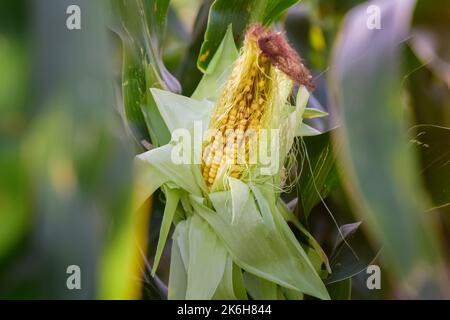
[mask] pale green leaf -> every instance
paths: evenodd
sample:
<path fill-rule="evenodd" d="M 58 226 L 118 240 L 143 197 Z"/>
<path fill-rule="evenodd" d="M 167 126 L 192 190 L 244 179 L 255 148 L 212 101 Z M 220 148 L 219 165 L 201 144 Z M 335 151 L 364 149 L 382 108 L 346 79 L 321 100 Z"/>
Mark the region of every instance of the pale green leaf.
<path fill-rule="evenodd" d="M 187 235 L 188 229 L 186 221 L 181 221 L 176 227 L 172 239 L 171 257 L 168 290 L 168 299 L 173 300 L 178 300 L 185 299 L 186 295 L 187 281 L 187 274 L 185 264 L 183 260 L 183 255 L 185 248 L 180 247 L 178 243 L 187 243 Z"/>
<path fill-rule="evenodd" d="M 175 235 L 173 238 L 173 242 L 175 242 L 176 241 L 180 251 L 181 260 L 182 260 L 187 276 L 187 272 L 189 265 L 190 254 L 189 247 L 189 237 L 190 223 L 190 219 L 186 219 L 180 223 L 176 226 L 174 234 L 178 233 L 178 235 L 175 239 Z M 187 283 L 186 281 L 186 285 L 187 287 Z M 187 282 L 187 277 L 186 280 Z"/>
<path fill-rule="evenodd" d="M 165 244 L 167 239 L 174 216 L 175 212 L 177 208 L 180 197 L 180 190 L 171 188 L 166 185 L 163 188 L 166 198 L 166 205 L 164 210 L 163 217 L 161 224 L 159 237 L 152 270 L 152 276 L 154 276 L 156 272 Z"/>
<path fill-rule="evenodd" d="M 287 300 L 302 300 L 304 299 L 304 295 L 301 293 L 297 291 L 289 289 L 282 287 L 280 288 L 282 292 L 283 293 Z"/>
<path fill-rule="evenodd" d="M 191 197 L 194 210 L 208 222 L 222 240 L 236 264 L 248 272 L 285 287 L 323 299 L 328 299 L 328 295 L 324 286 L 300 245 L 294 245 L 290 238 L 286 237 L 285 230 L 280 230 L 274 226 L 266 224 L 256 206 L 253 196 L 248 197 L 244 204 L 235 215 L 235 223 L 232 225 L 232 205 L 231 192 L 218 192 L 210 194 L 210 198 L 218 213 L 213 211 L 204 205 L 201 197 Z M 243 183 L 236 179 L 236 184 L 240 184 L 239 189 L 249 188 Z"/>
<path fill-rule="evenodd" d="M 249 293 L 254 300 L 284 300 L 284 297 L 281 292 L 277 284 L 266 280 L 249 273 L 244 273 L 244 280 Z"/>
<path fill-rule="evenodd" d="M 273 191 L 273 187 L 269 184 L 264 185 L 249 185 L 256 199 L 262 215 L 264 216 L 267 210 L 271 216 L 271 220 L 266 220 L 274 223 L 273 217 L 275 217 L 277 222 L 280 224 L 280 229 L 284 230 L 294 243 L 297 243 L 296 239 L 284 221 L 291 222 L 308 240 L 309 247 L 305 246 L 307 251 L 307 255 L 313 266 L 316 271 L 322 270 L 321 269 L 322 262 L 326 266 L 328 271 L 331 273 L 331 268 L 330 270 L 328 259 L 321 247 L 307 229 L 302 225 L 294 214 L 288 209 L 286 204 L 280 199 L 276 201 Z"/>
<path fill-rule="evenodd" d="M 160 186 L 167 181 L 167 177 L 159 172 L 152 170 L 153 166 L 136 156 L 134 163 L 134 198 L 133 202 L 136 210 L 137 210 Z"/>
<path fill-rule="evenodd" d="M 295 134 L 298 136 L 314 136 L 322 134 L 322 132 L 304 123 L 303 122 Z"/>
<path fill-rule="evenodd" d="M 304 113 L 305 112 L 307 103 L 310 95 L 308 91 L 305 86 L 300 86 L 296 97 L 296 105 L 297 111 L 302 117 Z"/>
<path fill-rule="evenodd" d="M 305 108 L 303 115 L 304 120 L 305 119 L 309 119 L 321 117 L 324 117 L 330 115 L 326 112 L 318 109 L 312 108 Z"/>
<path fill-rule="evenodd" d="M 257 200 L 260 206 L 270 207 L 275 225 L 276 228 L 287 237 L 288 241 L 294 245 L 306 261 L 315 270 L 319 272 L 322 262 L 328 263 L 325 255 L 318 244 L 316 243 L 314 239 L 304 227 L 302 227 L 300 223 L 291 218 L 291 222 L 298 226 L 300 231 L 309 239 L 312 250 L 315 244 L 318 247 L 317 252 L 313 249 L 308 256 L 298 241 L 286 222 L 287 220 L 278 208 L 283 206 L 283 203 L 280 199 L 278 207 L 275 203 L 274 197 L 270 194 L 273 194 L 272 186 L 268 184 L 266 185 L 250 186 L 254 194 L 258 194 L 260 195 Z M 309 260 L 312 256 L 313 260 Z"/>
<path fill-rule="evenodd" d="M 219 300 L 244 300 L 248 299 L 243 280 L 241 269 L 234 264 L 232 258 L 228 255 L 225 268 L 221 281 L 218 286 L 213 298 Z"/>
<path fill-rule="evenodd" d="M 172 182 L 181 188 L 193 194 L 201 195 L 201 190 L 197 182 L 198 180 L 194 171 L 193 165 L 181 164 L 176 164 L 172 161 L 171 157 L 173 146 L 169 144 L 143 153 L 136 156 L 135 160 L 135 171 L 136 189 L 135 204 L 139 206 L 158 188 L 164 183 L 168 182 Z"/>
<path fill-rule="evenodd" d="M 252 191 L 258 206 L 260 212 L 262 217 L 267 225 L 273 227 L 271 228 L 275 228 L 275 223 L 272 215 L 272 211 L 274 206 L 274 201 L 270 201 L 270 200 L 275 200 L 273 199 L 268 194 L 264 195 L 260 190 L 253 185 L 249 185 Z M 265 196 L 268 196 L 267 199 Z"/>
<path fill-rule="evenodd" d="M 250 191 L 245 184 L 241 183 L 237 179 L 229 178 L 228 180 L 229 182 L 231 195 L 232 207 L 232 218 L 231 222 L 233 225 L 235 221 L 239 221 L 241 219 L 240 214 L 246 214 L 242 210 L 246 203 L 250 195 Z"/>
<path fill-rule="evenodd" d="M 234 292 L 233 283 L 233 263 L 232 259 L 228 256 L 226 262 L 225 269 L 221 280 L 218 286 L 213 298 L 216 300 L 234 300 L 238 299 L 235 294 Z"/>
<path fill-rule="evenodd" d="M 212 104 L 206 100 L 201 101 L 155 88 L 151 88 L 150 91 L 158 107 L 160 113 L 171 134 L 175 129 L 187 129 L 192 133 L 194 122 L 197 121 L 202 121 L 203 129 L 208 126 L 212 108 Z"/>
<path fill-rule="evenodd" d="M 280 152 L 283 157 L 280 157 L 281 163 L 279 164 L 283 165 L 285 160 L 285 155 L 287 155 L 293 144 L 298 131 L 302 124 L 303 114 L 307 104 L 309 97 L 309 93 L 304 86 L 300 86 L 297 93 L 295 106 L 286 105 L 285 109 L 287 113 L 285 121 L 281 127 Z"/>
<path fill-rule="evenodd" d="M 233 286 L 236 297 L 241 300 L 248 299 L 247 292 L 245 288 L 245 285 L 243 275 L 243 271 L 239 266 L 234 263 L 233 264 Z"/>
<path fill-rule="evenodd" d="M 208 224 L 197 215 L 194 215 L 187 220 L 190 220 L 189 233 L 189 261 L 187 273 L 188 275 L 186 299 L 190 300 L 195 299 L 211 299 L 222 278 L 224 271 L 227 257 L 227 253 L 221 242 Z"/>

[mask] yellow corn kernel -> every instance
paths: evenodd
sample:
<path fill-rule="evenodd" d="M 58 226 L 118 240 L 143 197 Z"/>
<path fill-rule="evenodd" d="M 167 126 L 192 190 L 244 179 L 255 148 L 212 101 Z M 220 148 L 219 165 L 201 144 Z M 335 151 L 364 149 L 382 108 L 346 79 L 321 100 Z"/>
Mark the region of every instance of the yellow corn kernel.
<path fill-rule="evenodd" d="M 254 36 L 246 36 L 242 52 L 235 65 L 221 95 L 214 109 L 210 123 L 210 129 L 219 129 L 219 136 L 204 145 L 204 150 L 208 150 L 208 146 L 212 145 L 210 153 L 202 164 L 202 174 L 207 185 L 211 188 L 220 174 L 226 174 L 231 177 L 240 178 L 246 167 L 241 163 L 249 159 L 249 139 L 244 139 L 247 129 L 257 129 L 262 127 L 263 115 L 269 108 L 267 105 L 271 82 L 269 76 L 272 66 L 267 58 L 260 49 Z M 212 164 L 205 161 L 212 161 Z M 235 132 L 230 134 L 230 130 Z"/>

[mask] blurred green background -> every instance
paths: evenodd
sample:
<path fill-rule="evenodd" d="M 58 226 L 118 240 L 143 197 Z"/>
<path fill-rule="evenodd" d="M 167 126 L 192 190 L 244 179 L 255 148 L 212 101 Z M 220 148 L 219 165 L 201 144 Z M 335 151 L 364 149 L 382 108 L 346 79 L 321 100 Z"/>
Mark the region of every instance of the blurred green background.
<path fill-rule="evenodd" d="M 164 255 L 156 279 L 149 275 L 165 200 L 159 192 L 139 213 L 131 211 L 133 157 L 150 145 L 157 146 L 169 141 L 168 131 L 161 122 L 148 88 L 156 86 L 186 95 L 192 94 L 209 60 L 197 61 L 200 54 L 217 47 L 228 25 L 232 23 L 236 43 L 241 43 L 243 30 L 252 21 L 263 22 L 284 33 L 312 71 L 317 87 L 309 103 L 330 113 L 327 119 L 309 124 L 327 133 L 301 140 L 300 179 L 292 192 L 283 196 L 328 254 L 333 272 L 327 281 L 332 297 L 360 299 L 449 298 L 450 205 L 450 3 L 445 0 L 428 1 L 390 0 L 368 2 L 356 0 L 264 0 L 268 16 L 251 10 L 262 4 L 256 0 L 127 0 L 94 1 L 84 0 L 3 0 L 0 4 L 0 297 L 4 299 L 117 299 L 166 299 L 169 251 Z M 381 290 L 368 290 L 366 267 L 371 264 L 379 264 L 382 274 Z M 66 29 L 67 6 L 77 4 L 81 10 L 81 30 Z M 78 265 L 81 271 L 81 290 L 69 290 L 66 284 L 69 265 Z M 366 24 L 371 3 L 377 5 L 381 15 L 381 29 L 369 29 Z M 338 236 L 339 226 L 352 250 Z"/>

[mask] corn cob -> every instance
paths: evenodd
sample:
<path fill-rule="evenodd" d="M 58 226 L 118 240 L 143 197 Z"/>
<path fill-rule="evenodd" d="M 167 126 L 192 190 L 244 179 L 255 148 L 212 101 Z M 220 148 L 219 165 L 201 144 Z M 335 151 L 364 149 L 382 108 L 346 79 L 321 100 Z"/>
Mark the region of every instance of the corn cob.
<path fill-rule="evenodd" d="M 229 79 L 213 112 L 210 128 L 216 132 L 212 139 L 204 144 L 203 149 L 204 150 L 202 168 L 204 180 L 210 187 L 214 182 L 219 172 L 226 169 L 231 177 L 239 178 L 242 171 L 238 163 L 243 164 L 249 157 L 249 143 L 245 141 L 244 136 L 250 127 L 256 131 L 260 128 L 267 105 L 267 96 L 270 95 L 268 85 L 271 65 L 266 55 L 262 54 L 257 44 L 256 32 L 264 30 L 260 27 L 253 27 L 247 32 L 241 56 L 236 63 Z M 238 160 L 238 153 L 241 158 Z"/>
<path fill-rule="evenodd" d="M 202 171 L 203 177 L 208 187 L 212 186 L 218 177 L 224 174 L 240 179 L 246 168 L 255 161 L 259 134 L 259 129 L 265 129 L 273 116 L 272 102 L 277 90 L 277 74 L 274 69 L 277 68 L 292 79 L 312 88 L 311 76 L 293 49 L 289 46 L 284 38 L 278 33 L 271 32 L 259 25 L 252 25 L 247 31 L 240 57 L 236 62 L 229 78 L 213 111 L 209 128 L 214 134 L 203 143 Z"/>

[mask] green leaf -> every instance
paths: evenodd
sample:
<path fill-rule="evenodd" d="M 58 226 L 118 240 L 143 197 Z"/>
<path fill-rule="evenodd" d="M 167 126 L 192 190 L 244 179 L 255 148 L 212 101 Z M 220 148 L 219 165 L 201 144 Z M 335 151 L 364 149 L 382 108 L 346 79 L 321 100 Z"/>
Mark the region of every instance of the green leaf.
<path fill-rule="evenodd" d="M 186 299 L 190 300 L 195 299 L 211 299 L 222 278 L 224 272 L 227 259 L 227 253 L 221 242 L 208 224 L 197 215 L 194 215 L 188 219 L 189 223 L 189 256 L 187 272 L 187 280 Z"/>
<path fill-rule="evenodd" d="M 247 185 L 236 179 L 232 185 L 233 191 L 211 193 L 210 198 L 215 208 L 217 213 L 203 205 L 203 198 L 191 197 L 194 210 L 207 221 L 222 240 L 235 263 L 248 272 L 285 287 L 323 299 L 327 299 L 328 295 L 323 284 L 303 250 L 293 235 L 289 236 L 290 229 L 281 216 L 274 218 L 275 224 L 266 224 L 257 208 L 253 195 L 246 197 L 249 193 Z M 240 203 L 241 207 L 233 207 L 232 203 Z M 243 199 L 232 200 L 232 195 Z M 284 222 L 285 228 L 281 227 Z"/>
<path fill-rule="evenodd" d="M 0 69 L 3 75 L 0 80 L 0 129 L 2 133 L 2 138 L 0 144 L 0 192 L 1 196 L 0 207 L 0 249 L 0 272 L 5 260 L 14 249 L 29 229 L 32 220 L 30 216 L 30 203 L 27 198 L 29 193 L 27 172 L 24 168 L 24 157 L 19 153 L 23 145 L 19 142 L 23 131 L 10 124 L 17 123 L 17 119 L 23 119 L 24 106 L 23 99 L 26 95 L 27 72 L 26 49 L 10 37 L 3 34 L 0 40 Z"/>
<path fill-rule="evenodd" d="M 277 284 L 266 280 L 249 273 L 244 273 L 244 281 L 249 293 L 253 300 L 286 300 L 282 293 L 278 285 Z"/>
<path fill-rule="evenodd" d="M 351 300 L 351 295 L 352 283 L 351 278 L 347 278 L 347 279 L 328 285 L 327 286 L 328 291 L 332 300 Z"/>
<path fill-rule="evenodd" d="M 233 263 L 232 259 L 228 256 L 226 262 L 225 269 L 221 280 L 218 286 L 214 295 L 213 299 L 220 300 L 233 300 L 237 299 L 234 292 L 233 281 Z"/>
<path fill-rule="evenodd" d="M 130 48 L 124 45 L 123 52 L 122 81 L 122 92 L 124 109 L 125 113 L 126 123 L 129 127 L 136 138 L 140 140 L 145 139 L 145 122 L 143 113 L 141 111 L 141 106 L 145 101 L 145 75 L 141 63 L 134 58 Z"/>
<path fill-rule="evenodd" d="M 360 227 L 361 222 L 358 222 L 341 226 L 337 241 L 333 250 L 330 256 L 330 264 L 332 271 L 331 275 L 324 281 L 328 284 L 339 282 L 350 278 L 365 270 L 377 257 L 381 249 L 374 250 L 372 248 Z M 340 234 L 344 235 L 345 241 L 342 238 Z"/>
<path fill-rule="evenodd" d="M 303 227 L 293 213 L 289 210 L 284 202 L 280 200 L 276 201 L 273 191 L 273 187 L 270 185 L 258 185 L 260 186 L 249 185 L 254 195 L 260 211 L 263 218 L 268 225 L 273 225 L 284 232 L 287 237 L 294 243 L 297 244 L 297 240 L 292 232 L 286 222 L 290 222 L 307 238 L 307 242 L 303 249 L 308 252 L 307 256 L 317 273 L 321 272 L 322 264 L 324 264 L 329 272 L 331 272 L 326 254 L 324 252 L 318 243 L 305 227 Z"/>
<path fill-rule="evenodd" d="M 187 280 L 187 263 L 184 262 L 183 258 L 188 255 L 187 248 L 179 243 L 184 244 L 188 243 L 188 223 L 186 219 L 177 224 L 172 237 L 173 241 L 172 242 L 170 266 L 168 289 L 168 299 L 173 300 L 181 300 L 186 298 Z M 189 258 L 185 258 L 186 261 Z"/>
<path fill-rule="evenodd" d="M 213 299 L 222 300 L 247 300 L 247 294 L 245 288 L 244 282 L 241 269 L 234 264 L 230 256 L 228 256 L 223 276 L 215 293 Z"/>
<path fill-rule="evenodd" d="M 308 90 L 307 90 L 305 86 L 300 86 L 297 93 L 296 100 L 296 106 L 298 109 L 299 110 L 298 113 L 303 117 L 304 111 L 305 113 L 307 103 L 310 96 L 310 94 Z"/>
<path fill-rule="evenodd" d="M 438 288 L 441 284 L 439 279 L 441 262 L 441 250 L 438 240 L 438 231 L 433 228 L 432 222 L 423 213 L 428 204 L 421 189 L 416 173 L 418 169 L 417 162 L 411 149 L 406 148 L 407 142 L 404 109 L 402 105 L 402 79 L 399 68 L 402 64 L 400 60 L 401 46 L 407 36 L 415 1 L 377 1 L 381 11 L 383 28 L 375 32 L 366 28 L 367 18 L 367 4 L 356 7 L 349 13 L 334 50 L 329 82 L 334 100 L 331 104 L 342 109 L 343 130 L 339 137 L 345 144 L 341 155 L 347 180 L 348 194 L 360 215 L 367 219 L 373 237 L 382 242 L 387 265 L 399 284 L 409 288 L 414 288 L 418 296 L 426 295 L 425 287 Z M 418 270 L 427 277 L 417 277 Z"/>
<path fill-rule="evenodd" d="M 134 58 L 141 62 L 142 65 L 150 65 L 154 76 L 152 78 L 160 83 L 162 87 L 174 92 L 180 92 L 180 86 L 178 82 L 167 70 L 162 61 L 162 42 L 165 34 L 167 15 L 170 0 L 111 0 L 113 30 L 117 32 L 124 44 L 127 44 L 132 51 Z"/>
<path fill-rule="evenodd" d="M 157 147 L 165 144 L 170 141 L 171 135 L 167 126 L 163 120 L 161 114 L 158 109 L 157 105 L 151 93 L 147 91 L 145 99 L 140 106 L 150 137 L 153 146 Z"/>
<path fill-rule="evenodd" d="M 287 9 L 296 4 L 301 0 L 269 0 L 266 2 L 266 6 L 264 10 L 264 14 L 262 20 L 262 21 L 265 25 L 269 25 L 273 23 L 279 19 L 287 10 Z"/>
<path fill-rule="evenodd" d="M 322 134 L 322 132 L 304 123 L 302 123 L 298 130 L 297 129 L 296 135 L 301 137 L 302 136 L 316 136 Z"/>
<path fill-rule="evenodd" d="M 238 266 L 234 263 L 233 264 L 233 284 L 235 295 L 238 299 L 242 300 L 244 299 L 248 299 L 243 276 L 243 270 Z"/>
<path fill-rule="evenodd" d="M 305 119 L 310 119 L 315 118 L 328 116 L 329 115 L 327 112 L 317 109 L 311 108 L 307 108 L 304 110 L 303 117 Z"/>
<path fill-rule="evenodd" d="M 201 48 L 198 60 L 198 66 L 200 70 L 205 71 L 221 42 L 230 23 L 233 27 L 234 34 L 238 44 L 242 42 L 245 30 L 248 24 L 252 22 L 260 22 L 266 25 L 270 24 L 276 20 L 291 6 L 298 2 L 298 0 L 215 0 L 210 9 L 208 24 L 205 35 L 205 39 Z"/>
<path fill-rule="evenodd" d="M 183 95 L 187 96 L 191 96 L 195 90 L 203 75 L 203 73 L 198 69 L 197 64 L 198 52 L 199 54 L 206 30 L 208 19 L 209 9 L 213 2 L 212 0 L 208 0 L 202 2 L 196 16 L 191 34 L 190 42 L 184 56 L 184 58 L 178 67 L 177 76 L 180 81 L 183 85 Z"/>
<path fill-rule="evenodd" d="M 300 178 L 297 187 L 298 202 L 297 209 L 300 215 L 307 220 L 311 211 L 321 200 L 326 198 L 331 191 L 338 185 L 339 181 L 338 173 L 336 165 L 336 153 L 333 149 L 331 138 L 331 133 L 325 133 L 321 135 L 312 137 L 305 137 L 298 142 L 302 145 L 299 162 L 301 163 Z"/>
<path fill-rule="evenodd" d="M 136 194 L 135 197 L 135 206 L 139 206 L 159 188 L 163 183 L 171 182 L 180 188 L 197 195 L 201 195 L 201 190 L 197 183 L 198 179 L 193 171 L 195 165 L 183 164 L 175 164 L 172 160 L 173 145 L 166 145 L 143 153 L 136 156 L 135 165 Z"/>
<path fill-rule="evenodd" d="M 210 62 L 200 82 L 192 96 L 192 98 L 199 100 L 206 99 L 214 102 L 217 101 L 225 83 L 231 71 L 233 63 L 238 57 L 238 51 L 234 42 L 231 25 L 230 25 L 221 43 Z"/>
<path fill-rule="evenodd" d="M 178 204 L 180 197 L 180 193 L 178 189 L 173 189 L 166 185 L 163 188 L 166 198 L 166 205 L 164 209 L 163 218 L 161 224 L 160 231 L 157 248 L 155 255 L 154 262 L 152 270 L 152 276 L 155 276 L 156 271 L 167 239 L 170 229 Z"/>
<path fill-rule="evenodd" d="M 300 117 L 298 121 L 307 118 L 309 112 L 309 117 L 312 110 L 317 110 L 315 109 L 307 109 L 306 107 L 310 94 L 304 86 L 300 86 L 297 94 L 296 101 L 296 105 L 298 116 L 296 117 Z M 311 136 L 320 135 L 322 132 L 304 123 L 299 122 L 297 126 L 291 127 L 295 129 L 295 136 Z"/>
<path fill-rule="evenodd" d="M 307 104 L 310 95 L 308 91 L 304 86 L 300 86 L 297 93 L 295 106 L 285 105 L 286 119 L 284 123 L 281 127 L 280 140 L 280 154 L 283 155 L 280 159 L 280 164 L 282 167 L 285 163 L 286 157 L 288 153 L 292 147 L 298 130 L 302 125 L 303 114 Z"/>
<path fill-rule="evenodd" d="M 193 134 L 193 126 L 195 121 L 202 121 L 203 129 L 207 128 L 211 114 L 212 104 L 206 100 L 200 101 L 180 95 L 172 93 L 171 92 L 152 88 L 150 90 L 155 100 L 162 117 L 170 132 L 179 129 L 189 129 Z"/>
<path fill-rule="evenodd" d="M 156 109 L 148 88 L 157 86 L 173 92 L 181 92 L 180 84 L 167 70 L 162 60 L 162 42 L 165 32 L 169 0 L 111 0 L 111 27 L 121 38 L 123 46 L 123 92 L 125 113 L 138 140 L 145 138 L 146 134 L 143 130 L 146 126 L 154 146 L 160 146 L 170 141 L 170 135 L 162 122 L 161 118 Z"/>

